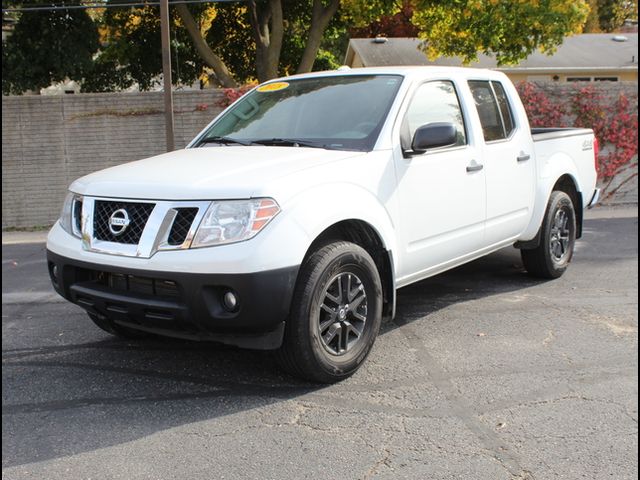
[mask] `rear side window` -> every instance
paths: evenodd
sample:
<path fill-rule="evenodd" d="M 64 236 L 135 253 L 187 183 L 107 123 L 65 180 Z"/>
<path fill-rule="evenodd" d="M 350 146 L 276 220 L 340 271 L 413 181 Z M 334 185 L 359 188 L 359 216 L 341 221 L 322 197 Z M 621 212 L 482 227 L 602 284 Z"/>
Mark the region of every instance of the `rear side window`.
<path fill-rule="evenodd" d="M 404 127 L 408 129 L 408 139 L 412 139 L 416 129 L 429 123 L 442 122 L 447 122 L 452 123 L 456 126 L 457 132 L 457 137 L 456 146 L 461 146 L 466 144 L 466 138 L 464 122 L 460 106 L 454 85 L 448 81 L 432 81 L 421 85 L 417 90 L 411 101 L 406 114 Z"/>
<path fill-rule="evenodd" d="M 497 99 L 500 110 L 505 132 L 505 137 L 509 137 L 509 135 L 515 130 L 513 117 L 511 109 L 506 93 L 502 84 L 498 82 L 491 82 L 495 95 Z"/>
<path fill-rule="evenodd" d="M 515 128 L 513 116 L 511 108 L 503 86 L 499 82 L 479 81 L 469 81 L 469 86 L 472 92 L 482 127 L 485 141 L 491 141 L 500 140 L 508 138 Z"/>

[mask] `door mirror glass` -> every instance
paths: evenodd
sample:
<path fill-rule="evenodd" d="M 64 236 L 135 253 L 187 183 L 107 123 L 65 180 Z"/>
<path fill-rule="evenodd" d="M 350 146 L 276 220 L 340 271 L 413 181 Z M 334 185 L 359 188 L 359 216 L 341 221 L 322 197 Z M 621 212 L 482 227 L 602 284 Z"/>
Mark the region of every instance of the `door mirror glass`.
<path fill-rule="evenodd" d="M 425 152 L 429 149 L 455 145 L 457 142 L 457 128 L 453 123 L 445 122 L 436 122 L 424 125 L 416 129 L 413 138 L 411 147 L 414 154 L 420 154 Z"/>

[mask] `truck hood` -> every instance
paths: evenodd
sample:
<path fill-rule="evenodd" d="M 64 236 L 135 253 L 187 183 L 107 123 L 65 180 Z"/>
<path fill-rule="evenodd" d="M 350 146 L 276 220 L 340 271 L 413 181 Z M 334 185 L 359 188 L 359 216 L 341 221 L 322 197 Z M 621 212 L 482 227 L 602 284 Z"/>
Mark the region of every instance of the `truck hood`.
<path fill-rule="evenodd" d="M 179 150 L 95 172 L 73 182 L 70 188 L 75 193 L 92 196 L 143 199 L 172 200 L 200 200 L 246 198 L 252 197 L 258 190 L 263 191 L 269 182 L 310 168 L 365 154 L 361 152 L 330 150 L 298 147 L 244 146 L 222 146 Z"/>

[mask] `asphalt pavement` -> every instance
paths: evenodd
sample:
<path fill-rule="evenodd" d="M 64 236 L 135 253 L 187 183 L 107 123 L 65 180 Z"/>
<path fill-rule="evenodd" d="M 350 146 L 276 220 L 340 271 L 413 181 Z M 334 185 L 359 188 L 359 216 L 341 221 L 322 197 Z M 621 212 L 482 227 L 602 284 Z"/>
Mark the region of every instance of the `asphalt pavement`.
<path fill-rule="evenodd" d="M 397 319 L 385 325 L 365 366 L 353 377 L 337 385 L 321 387 L 299 382 L 279 372 L 269 354 L 214 345 L 172 340 L 121 341 L 95 328 L 82 310 L 54 295 L 47 278 L 42 235 L 5 243 L 2 256 L 2 479 L 444 479 L 629 479 L 638 477 L 638 315 L 637 208 L 634 215 L 590 215 L 569 271 L 556 281 L 537 281 L 524 274 L 517 250 L 509 248 L 452 271 L 399 290 Z"/>

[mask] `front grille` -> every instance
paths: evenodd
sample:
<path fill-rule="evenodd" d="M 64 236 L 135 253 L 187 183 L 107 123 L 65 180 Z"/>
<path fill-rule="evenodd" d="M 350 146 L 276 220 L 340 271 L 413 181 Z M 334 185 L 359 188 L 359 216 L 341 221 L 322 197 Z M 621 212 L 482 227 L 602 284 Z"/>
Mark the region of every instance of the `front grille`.
<path fill-rule="evenodd" d="M 192 224 L 197 214 L 198 210 L 197 208 L 178 208 L 176 216 L 169 234 L 167 243 L 170 245 L 182 245 L 185 241 Z"/>
<path fill-rule="evenodd" d="M 138 244 L 146 224 L 155 204 L 151 203 L 118 202 L 114 201 L 107 201 L 95 200 L 93 227 L 95 239 L 125 244 Z M 127 228 L 119 235 L 114 235 L 109 228 L 110 217 L 116 210 L 124 209 L 128 214 L 130 222 Z"/>

